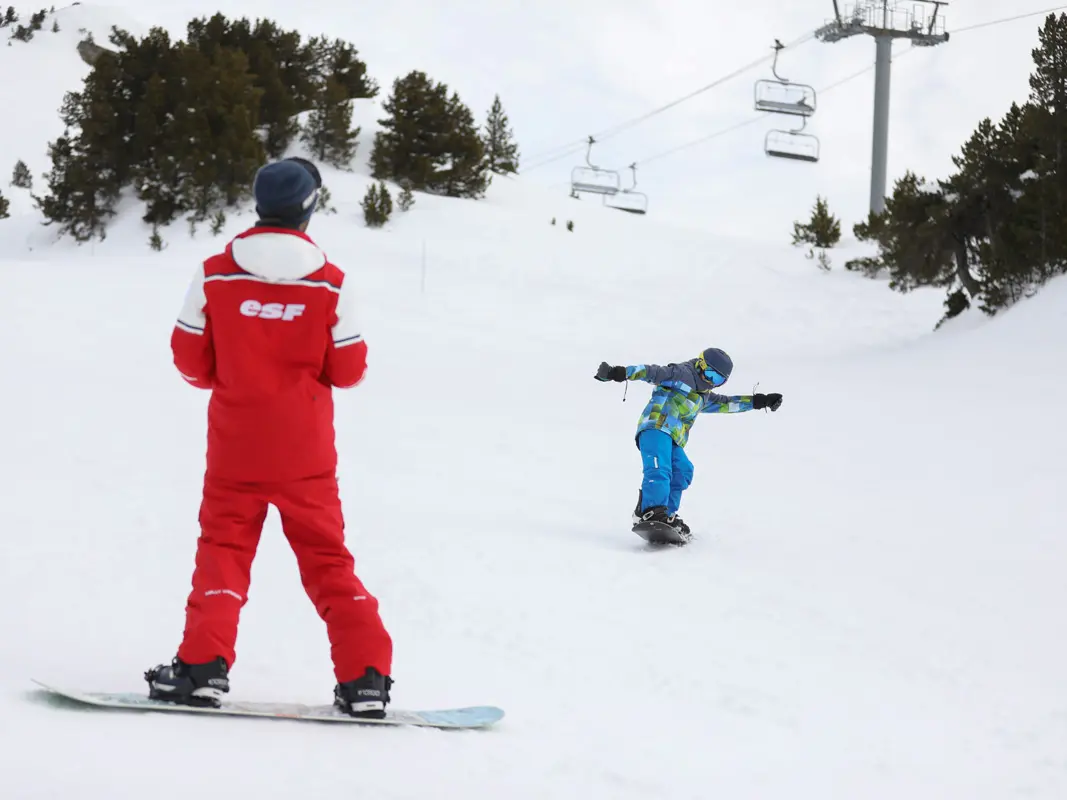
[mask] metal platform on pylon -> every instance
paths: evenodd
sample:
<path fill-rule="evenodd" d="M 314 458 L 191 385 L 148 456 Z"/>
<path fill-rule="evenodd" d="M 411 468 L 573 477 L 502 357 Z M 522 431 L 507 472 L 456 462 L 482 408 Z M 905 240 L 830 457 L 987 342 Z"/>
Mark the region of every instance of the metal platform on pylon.
<path fill-rule="evenodd" d="M 839 11 L 835 0 L 835 18 L 816 30 L 814 35 L 819 40 L 830 43 L 863 34 L 893 38 L 907 38 L 916 46 L 934 46 L 948 41 L 949 35 L 945 29 L 945 19 L 939 15 L 940 8 L 949 4 L 940 0 L 908 0 L 912 3 L 922 4 L 905 9 L 898 5 L 899 0 L 863 0 L 845 7 L 843 14 Z M 934 9 L 927 14 L 927 7 L 931 4 Z"/>

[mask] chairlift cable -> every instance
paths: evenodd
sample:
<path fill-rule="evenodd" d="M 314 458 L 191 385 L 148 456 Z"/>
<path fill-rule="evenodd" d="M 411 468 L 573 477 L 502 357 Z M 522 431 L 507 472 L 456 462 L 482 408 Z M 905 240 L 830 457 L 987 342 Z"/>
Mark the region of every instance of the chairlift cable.
<path fill-rule="evenodd" d="M 656 161 L 692 147 L 698 145 L 727 134 L 746 126 L 765 120 L 766 116 L 758 116 L 740 122 L 697 139 L 676 146 L 672 148 L 649 157 L 642 160 L 637 163 L 646 164 Z"/>
<path fill-rule="evenodd" d="M 596 138 L 603 139 L 618 133 L 679 105 L 697 96 L 721 85 L 736 77 L 757 67 L 769 60 L 777 57 L 777 48 L 775 54 L 771 56 L 765 56 L 719 79 L 630 121 L 617 125 L 594 134 Z M 782 46 L 784 48 L 792 47 L 806 42 L 814 38 L 813 32 L 802 37 L 789 45 Z"/>
<path fill-rule="evenodd" d="M 676 146 L 640 161 L 643 165 L 658 160 L 722 136 L 765 119 L 765 114 L 735 124 L 699 138 Z M 971 25 L 952 31 L 952 35 L 1016 21 L 1027 18 L 1044 15 L 1067 9 L 1067 4 L 1057 7 Z M 864 68 L 818 90 L 818 94 L 824 94 L 845 84 L 875 69 L 875 63 L 873 62 Z M 893 56 L 894 60 L 898 60 L 905 55 L 916 50 L 923 49 L 912 46 Z"/>
<path fill-rule="evenodd" d="M 968 26 L 952 31 L 950 35 L 956 35 L 960 33 L 982 28 L 1003 24 L 1031 17 L 1044 15 L 1058 11 L 1067 10 L 1067 4 L 1040 11 L 1028 12 L 1010 17 L 989 21 Z"/>
<path fill-rule="evenodd" d="M 777 54 L 777 49 L 774 55 L 764 56 L 708 84 L 637 117 L 602 130 L 592 135 L 598 141 L 611 137 L 690 100 L 774 59 Z M 587 138 L 580 141 L 574 140 L 568 144 L 542 151 L 530 159 L 533 163 L 520 169 L 520 174 L 572 156 L 587 144 Z M 793 48 L 814 39 L 813 30 L 779 49 Z M 549 155 L 561 150 L 566 150 L 556 155 Z"/>
<path fill-rule="evenodd" d="M 705 87 L 635 119 L 606 130 L 608 135 L 612 135 L 671 108 L 759 65 L 775 56 L 764 57 Z M 584 139 L 546 151 L 532 159 L 534 163 L 521 169 L 522 173 L 568 158 L 582 150 L 588 141 Z M 719 137 L 762 120 L 765 116 L 754 117 L 645 159 L 641 163 L 658 160 L 678 152 Z M 953 35 L 1061 11 L 1067 10 L 1067 4 L 1055 7 L 969 25 L 952 31 Z M 823 94 L 853 80 L 874 69 L 873 62 L 865 68 L 819 90 Z M 815 37 L 812 33 L 799 38 L 785 47 L 794 47 Z M 897 59 L 917 48 L 911 47 L 893 57 Z M 562 149 L 560 155 L 546 156 Z M 599 136 L 605 136 L 604 131 Z"/>
<path fill-rule="evenodd" d="M 740 122 L 705 135 L 700 138 L 670 148 L 640 161 L 638 163 L 644 164 L 664 158 L 712 140 L 737 130 L 764 121 L 767 117 L 765 113 L 758 116 L 753 116 Z M 855 72 L 818 90 L 818 94 L 825 94 L 848 82 L 853 81 L 874 69 L 874 62 Z M 912 47 L 902 51 L 899 55 L 894 54 L 893 58 L 897 60 L 905 54 L 917 48 Z"/>

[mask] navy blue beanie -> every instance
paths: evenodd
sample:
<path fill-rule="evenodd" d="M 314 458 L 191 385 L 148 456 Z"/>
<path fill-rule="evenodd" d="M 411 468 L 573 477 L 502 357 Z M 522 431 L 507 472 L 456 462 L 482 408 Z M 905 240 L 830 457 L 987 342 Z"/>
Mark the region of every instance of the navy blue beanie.
<path fill-rule="evenodd" d="M 264 165 L 256 174 L 253 186 L 257 214 L 264 221 L 276 220 L 284 224 L 296 225 L 310 219 L 316 207 L 321 182 L 312 164 L 310 169 L 297 159 L 288 159 Z"/>

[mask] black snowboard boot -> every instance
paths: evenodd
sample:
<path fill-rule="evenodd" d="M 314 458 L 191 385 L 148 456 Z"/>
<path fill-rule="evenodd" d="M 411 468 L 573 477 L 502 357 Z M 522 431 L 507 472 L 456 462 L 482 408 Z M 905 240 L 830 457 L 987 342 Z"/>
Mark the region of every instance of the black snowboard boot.
<path fill-rule="evenodd" d="M 674 524 L 669 518 L 666 512 L 666 507 L 662 506 L 649 508 L 642 512 L 643 493 L 639 489 L 638 500 L 632 515 L 632 523 L 636 525 L 642 522 L 650 521 L 655 522 L 660 522 L 672 525 Z"/>
<path fill-rule="evenodd" d="M 672 526 L 674 525 L 672 518 L 667 513 L 666 506 L 655 506 L 644 511 L 643 513 L 635 512 L 635 525 L 647 522 L 657 522 Z"/>
<path fill-rule="evenodd" d="M 364 675 L 360 678 L 335 685 L 334 693 L 335 697 L 334 705 L 353 717 L 381 719 L 385 717 L 385 709 L 390 700 L 389 692 L 394 681 L 388 676 L 383 676 L 376 668 L 368 667 Z"/>
<path fill-rule="evenodd" d="M 175 657 L 170 665 L 159 665 L 145 672 L 145 678 L 149 685 L 149 697 L 152 699 L 199 707 L 220 707 L 223 695 L 229 691 L 228 669 L 225 661 L 221 656 L 210 662 L 193 665 L 187 664 Z"/>
<path fill-rule="evenodd" d="M 691 529 L 677 513 L 668 517 L 668 524 L 672 525 L 685 539 L 690 540 L 692 537 Z"/>

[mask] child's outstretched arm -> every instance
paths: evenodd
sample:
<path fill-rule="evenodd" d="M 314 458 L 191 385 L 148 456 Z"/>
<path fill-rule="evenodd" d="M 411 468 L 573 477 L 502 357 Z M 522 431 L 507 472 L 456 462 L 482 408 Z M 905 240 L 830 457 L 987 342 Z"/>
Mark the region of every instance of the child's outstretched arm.
<path fill-rule="evenodd" d="M 708 402 L 700 413 L 741 413 L 754 409 L 753 395 L 742 395 L 726 396 L 712 393 L 708 395 Z"/>
<path fill-rule="evenodd" d="M 691 385 L 694 383 L 692 367 L 685 364 L 672 364 L 665 366 L 653 364 L 639 364 L 625 367 L 627 380 L 636 380 L 643 381 L 653 384 L 660 384 L 670 381 Z"/>
<path fill-rule="evenodd" d="M 713 394 L 708 395 L 709 401 L 700 413 L 739 413 L 751 410 L 757 410 L 766 408 L 776 412 L 782 403 L 782 394 L 775 393 L 773 394 L 763 394 L 728 396 Z"/>
<path fill-rule="evenodd" d="M 673 364 L 666 366 L 651 364 L 624 366 L 612 366 L 606 362 L 602 362 L 595 376 L 596 380 L 621 382 L 629 380 L 638 380 L 656 384 L 672 381 L 689 384 L 693 382 L 692 370 L 686 365 Z"/>

